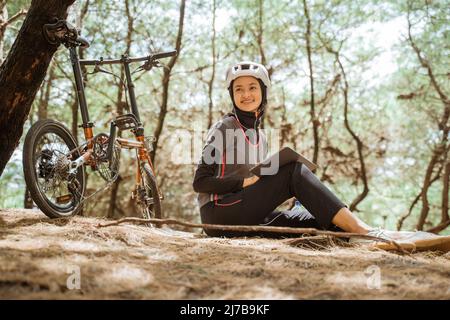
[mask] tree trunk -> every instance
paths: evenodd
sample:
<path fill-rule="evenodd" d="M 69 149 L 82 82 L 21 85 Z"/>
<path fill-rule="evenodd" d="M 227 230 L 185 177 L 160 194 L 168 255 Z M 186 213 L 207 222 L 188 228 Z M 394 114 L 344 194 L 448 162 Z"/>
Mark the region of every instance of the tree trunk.
<path fill-rule="evenodd" d="M 318 132 L 319 128 L 319 123 L 316 118 L 315 109 L 315 102 L 314 81 L 313 66 L 312 61 L 311 38 L 311 21 L 307 4 L 305 0 L 303 0 L 304 13 L 306 18 L 306 29 L 305 33 L 307 54 L 309 70 L 310 86 L 310 111 L 311 119 L 313 126 L 314 151 L 313 156 L 313 162 L 316 163 L 318 162 L 319 148 L 319 136 Z"/>
<path fill-rule="evenodd" d="M 449 213 L 449 191 L 450 169 L 450 159 L 447 159 L 447 160 L 444 171 L 443 182 L 442 200 L 441 211 L 441 223 L 443 223 L 449 220 L 450 220 Z"/>
<path fill-rule="evenodd" d="M 209 81 L 208 82 L 208 95 L 209 99 L 208 118 L 208 124 L 207 128 L 210 128 L 212 125 L 213 103 L 212 95 L 214 79 L 215 79 L 216 65 L 216 10 L 216 0 L 213 0 L 213 9 L 212 16 L 213 14 L 212 29 L 212 37 L 211 41 L 212 49 L 212 68 L 211 77 Z"/>
<path fill-rule="evenodd" d="M 433 173 L 433 170 L 439 159 L 442 153 L 439 148 L 435 148 L 431 159 L 427 167 L 426 173 L 424 179 L 421 195 L 422 203 L 422 207 L 419 218 L 416 228 L 418 230 L 422 230 L 429 212 L 430 206 L 429 208 L 428 191 L 431 185 L 431 177 Z"/>
<path fill-rule="evenodd" d="M 24 208 L 27 209 L 32 209 L 33 207 L 33 201 L 31 197 L 31 195 L 28 188 L 26 187 L 25 186 L 24 203 Z"/>
<path fill-rule="evenodd" d="M 350 134 L 355 141 L 357 149 L 361 172 L 357 174 L 356 179 L 361 179 L 363 183 L 363 189 L 361 193 L 353 200 L 349 207 L 350 210 L 353 211 L 357 210 L 357 205 L 362 202 L 369 192 L 368 181 L 364 157 L 363 152 L 364 145 L 362 141 L 359 137 L 353 130 L 350 126 L 348 119 L 349 98 L 348 100 L 349 85 L 346 77 L 346 73 L 341 60 L 339 50 L 332 49 L 331 45 L 327 44 L 326 41 L 319 36 L 322 43 L 325 47 L 327 51 L 335 56 L 335 60 L 339 67 L 341 75 L 335 77 L 330 88 L 326 93 L 323 99 L 325 105 L 328 97 L 331 93 L 334 86 L 339 82 L 342 76 L 343 82 L 343 87 L 342 89 L 344 97 L 344 125 L 346 129 Z"/>
<path fill-rule="evenodd" d="M 164 73 L 162 81 L 163 89 L 162 97 L 162 101 L 160 109 L 157 126 L 154 134 L 155 140 L 153 143 L 153 150 L 151 153 L 151 161 L 154 163 L 156 155 L 158 143 L 161 135 L 164 124 L 165 119 L 167 112 L 168 99 L 169 93 L 169 84 L 172 70 L 175 64 L 180 53 L 184 22 L 185 8 L 185 0 L 181 0 L 178 31 L 176 42 L 176 49 L 178 53 L 176 56 L 172 57 L 167 65 L 167 69 L 164 67 Z"/>
<path fill-rule="evenodd" d="M 117 200 L 120 183 L 125 179 L 119 174 L 118 178 L 114 182 L 111 189 L 107 217 L 111 219 L 114 218 L 114 215 L 117 208 Z M 125 8 L 127 19 L 127 35 L 125 40 L 126 44 L 126 54 L 130 54 L 130 50 L 132 42 L 132 37 L 134 29 L 134 21 L 133 16 L 130 10 L 129 0 L 125 0 Z M 116 111 L 117 115 L 123 114 L 124 106 L 125 108 L 126 103 L 122 101 L 124 92 L 124 88 L 122 83 L 118 83 L 118 91 L 116 105 Z M 124 72 L 123 64 L 121 67 L 121 78 L 123 78 Z M 119 130 L 119 137 L 123 133 Z M 123 216 L 123 210 L 118 210 L 122 214 Z"/>
<path fill-rule="evenodd" d="M 433 232 L 438 233 L 443 230 L 447 228 L 450 224 L 449 209 L 449 191 L 450 169 L 450 159 L 447 159 L 445 166 L 443 178 L 442 202 L 441 209 L 441 222 L 436 226 L 427 230 L 429 232 Z"/>
<path fill-rule="evenodd" d="M 362 191 L 352 202 L 349 208 L 351 212 L 357 209 L 357 205 L 364 200 L 364 198 L 368 195 L 369 191 L 367 176 L 364 158 L 363 151 L 364 145 L 362 141 L 351 128 L 348 119 L 348 92 L 349 88 L 348 83 L 346 77 L 345 71 L 339 57 L 339 55 L 336 51 L 337 60 L 344 78 L 344 86 L 343 90 L 344 94 L 344 123 L 347 130 L 352 136 L 356 143 L 360 165 L 361 172 L 358 178 L 361 178 L 364 186 Z"/>
<path fill-rule="evenodd" d="M 415 53 L 422 68 L 426 69 L 429 78 L 433 88 L 436 92 L 440 101 L 442 102 L 443 108 L 443 112 L 441 118 L 438 123 L 438 127 L 439 131 L 442 131 L 442 137 L 440 143 L 434 147 L 432 155 L 426 171 L 421 193 L 422 203 L 422 208 L 416 228 L 419 230 L 423 230 L 424 225 L 429 212 L 429 204 L 427 195 L 430 184 L 431 176 L 436 165 L 440 163 L 441 156 L 444 156 L 444 167 L 445 165 L 445 160 L 447 156 L 448 134 L 449 136 L 450 127 L 448 123 L 450 116 L 450 101 L 443 88 L 439 85 L 429 62 L 424 56 L 422 52 L 413 39 L 411 30 L 412 26 L 410 19 L 410 12 L 411 10 L 409 2 L 408 5 L 407 17 L 408 29 L 408 40 L 412 48 Z M 445 172 L 444 174 L 444 185 L 445 183 Z M 447 200 L 448 198 L 448 192 L 447 194 Z"/>
<path fill-rule="evenodd" d="M 55 75 L 55 64 L 53 60 L 49 68 L 49 73 L 48 78 L 46 82 L 46 85 L 41 87 L 41 91 L 38 105 L 38 120 L 48 119 L 48 108 L 51 90 L 52 85 Z M 33 206 L 33 202 L 28 186 L 25 186 L 24 201 L 24 208 L 31 209 Z"/>
<path fill-rule="evenodd" d="M 273 70 L 272 68 L 268 68 L 263 43 L 263 31 L 264 33 L 263 24 L 263 14 L 264 16 L 263 0 L 259 0 L 258 3 L 258 30 L 256 35 L 256 39 L 258 44 L 259 51 L 261 64 L 265 66 L 268 70 L 269 76 L 269 78 L 271 78 Z M 266 112 L 266 116 L 264 116 L 261 120 L 260 126 L 263 130 L 265 127 L 264 119 L 267 117 L 267 110 Z"/>
<path fill-rule="evenodd" d="M 110 199 L 107 217 L 111 219 L 114 218 L 114 215 L 116 207 L 116 201 L 120 183 L 123 180 L 121 176 L 119 175 L 113 185 L 111 190 Z"/>
<path fill-rule="evenodd" d="M 6 5 L 6 0 L 0 0 L 0 65 L 3 61 L 4 57 L 4 38 L 6 27 L 6 23 L 8 19 L 8 13 Z"/>
<path fill-rule="evenodd" d="M 130 10 L 129 0 L 125 0 L 125 10 L 127 18 L 127 35 L 125 39 L 126 47 L 125 53 L 130 55 L 130 50 L 132 41 L 132 37 L 134 30 L 134 20 Z M 117 84 L 118 88 L 116 103 L 116 110 L 117 116 L 124 114 L 124 110 L 130 107 L 123 101 L 124 95 L 124 88 L 123 84 L 120 80 Z M 125 73 L 123 65 L 120 65 L 120 79 L 124 79 Z M 121 138 L 122 132 L 120 130 L 118 133 Z"/>
<path fill-rule="evenodd" d="M 54 62 L 50 64 L 48 77 L 47 82 L 45 88 L 41 88 L 44 90 L 43 94 L 42 99 L 38 106 L 38 120 L 48 119 L 48 108 L 50 97 L 52 85 L 52 83 L 55 77 L 55 64 Z"/>
<path fill-rule="evenodd" d="M 418 203 L 420 199 L 422 194 L 422 189 L 414 199 L 412 203 L 409 208 L 409 209 L 407 213 L 400 217 L 397 223 L 397 230 L 401 230 L 402 227 L 405 220 L 411 215 L 412 211 L 417 203 Z M 431 180 L 430 182 L 430 186 L 436 181 L 440 178 L 442 170 L 442 166 L 441 166 L 438 171 L 435 175 Z"/>
<path fill-rule="evenodd" d="M 76 97 L 74 97 L 74 99 L 71 105 L 72 118 L 72 122 L 71 131 L 76 142 L 78 145 L 78 102 Z M 74 90 L 76 90 L 75 87 Z"/>
<path fill-rule="evenodd" d="M 23 127 L 36 94 L 44 78 L 48 67 L 57 47 L 47 43 L 42 34 L 42 26 L 50 21 L 52 17 L 66 18 L 68 7 L 76 0 L 33 0 L 24 22 L 14 43 L 5 61 L 0 67 L 0 128 L 2 128 L 0 135 L 0 176 L 18 144 L 23 131 Z"/>
<path fill-rule="evenodd" d="M 126 46 L 126 54 L 130 54 L 131 43 L 132 41 L 132 37 L 134 29 L 134 19 L 132 14 L 130 10 L 129 0 L 125 0 L 125 5 L 127 20 L 127 27 Z"/>

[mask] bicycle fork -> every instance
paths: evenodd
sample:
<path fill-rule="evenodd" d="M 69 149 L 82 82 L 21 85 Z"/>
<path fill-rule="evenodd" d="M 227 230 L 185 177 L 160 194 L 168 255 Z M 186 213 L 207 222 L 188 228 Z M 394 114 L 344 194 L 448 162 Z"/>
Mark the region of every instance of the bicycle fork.
<path fill-rule="evenodd" d="M 140 164 L 147 162 L 150 166 L 151 170 L 155 175 L 155 171 L 151 160 L 149 154 L 151 147 L 150 141 L 145 138 L 144 133 L 144 129 L 133 114 L 126 114 L 118 117 L 111 123 L 110 130 L 109 141 L 106 158 L 112 163 L 113 151 L 114 144 L 117 142 L 121 148 L 130 149 L 137 149 L 137 158 L 138 164 L 136 170 L 135 181 L 136 191 L 143 180 L 142 179 Z M 135 134 L 136 140 L 131 140 L 117 137 L 117 129 L 124 130 L 130 130 Z M 134 192 L 131 197 L 135 197 Z M 163 199 L 162 194 L 159 198 Z"/>

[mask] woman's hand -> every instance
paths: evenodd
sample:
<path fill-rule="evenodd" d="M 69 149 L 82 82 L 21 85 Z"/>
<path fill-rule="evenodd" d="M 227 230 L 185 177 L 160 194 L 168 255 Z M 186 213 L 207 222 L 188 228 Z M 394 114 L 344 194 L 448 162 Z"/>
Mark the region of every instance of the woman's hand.
<path fill-rule="evenodd" d="M 249 178 L 245 178 L 243 182 L 243 188 L 244 188 L 251 185 L 255 183 L 259 180 L 259 177 L 257 176 L 253 176 Z"/>

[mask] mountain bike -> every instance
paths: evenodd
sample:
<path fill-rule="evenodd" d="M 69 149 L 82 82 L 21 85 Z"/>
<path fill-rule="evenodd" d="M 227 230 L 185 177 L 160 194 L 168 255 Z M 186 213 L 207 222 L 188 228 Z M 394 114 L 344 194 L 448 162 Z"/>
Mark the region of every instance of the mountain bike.
<path fill-rule="evenodd" d="M 57 45 L 63 44 L 69 50 L 77 92 L 78 104 L 81 112 L 84 141 L 78 145 L 69 129 L 60 122 L 50 119 L 40 120 L 33 124 L 26 136 L 23 149 L 23 167 L 25 180 L 32 199 L 43 213 L 52 218 L 68 217 L 79 213 L 88 199 L 110 186 L 118 178 L 121 149 L 134 149 L 136 153 L 136 163 L 135 186 L 131 196 L 137 203 L 144 218 L 162 218 L 161 202 L 163 196 L 157 185 L 154 168 L 149 154 L 152 150 L 152 137 L 145 136 L 136 100 L 130 63 L 144 62 L 133 73 L 140 71 L 148 71 L 155 67 L 163 66 L 158 59 L 174 56 L 178 53 L 173 51 L 154 53 L 144 57 L 129 58 L 126 54 L 119 59 L 106 59 L 89 60 L 79 59 L 77 47 L 87 48 L 91 45 L 88 40 L 81 36 L 79 30 L 65 20 L 56 20 L 43 26 L 43 35 L 50 44 Z M 95 72 L 113 73 L 103 69 L 102 65 L 122 64 L 126 80 L 117 76 L 128 93 L 131 112 L 117 116 L 111 121 L 109 134 L 103 132 L 94 135 L 94 123 L 90 121 L 81 66 L 93 66 Z M 98 172 L 106 182 L 104 187 L 87 196 L 86 191 L 86 167 Z M 125 139 L 120 136 L 120 131 L 131 131 L 136 139 Z"/>

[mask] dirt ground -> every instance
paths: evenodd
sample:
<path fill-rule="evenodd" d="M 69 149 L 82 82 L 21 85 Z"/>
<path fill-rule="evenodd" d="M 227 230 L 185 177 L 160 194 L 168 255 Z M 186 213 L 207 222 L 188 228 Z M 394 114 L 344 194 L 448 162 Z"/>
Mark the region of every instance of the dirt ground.
<path fill-rule="evenodd" d="M 0 299 L 450 299 L 450 254 L 427 252 L 405 255 L 360 247 L 327 246 L 320 249 L 301 248 L 287 244 L 285 240 L 253 238 L 241 239 L 224 239 L 203 237 L 199 234 L 127 224 L 98 229 L 97 224 L 106 220 L 82 217 L 67 219 L 50 220 L 37 210 L 0 210 Z"/>

